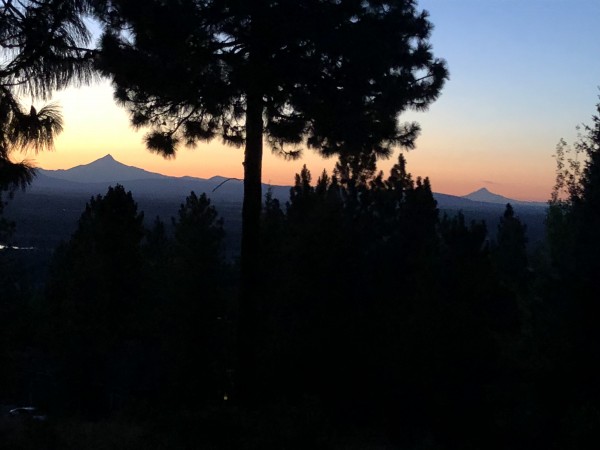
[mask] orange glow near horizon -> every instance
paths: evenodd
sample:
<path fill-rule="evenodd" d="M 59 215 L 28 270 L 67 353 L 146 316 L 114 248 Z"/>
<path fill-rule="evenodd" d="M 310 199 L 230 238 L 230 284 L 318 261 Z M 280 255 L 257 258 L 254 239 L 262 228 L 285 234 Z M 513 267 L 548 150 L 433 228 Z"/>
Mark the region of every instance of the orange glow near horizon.
<path fill-rule="evenodd" d="M 13 159 L 26 158 L 45 169 L 65 169 L 91 162 L 109 153 L 121 163 L 172 176 L 189 176 L 207 178 L 217 175 L 236 178 L 243 178 L 243 149 L 226 146 L 216 140 L 208 144 L 200 144 L 195 149 L 182 148 L 174 159 L 167 160 L 146 150 L 143 143 L 144 130 L 136 131 L 130 127 L 126 111 L 114 104 L 109 83 L 104 82 L 92 87 L 66 89 L 53 99 L 62 106 L 65 125 L 64 131 L 56 140 L 54 151 L 35 154 L 13 155 Z M 422 122 L 424 134 L 417 140 L 417 149 L 405 153 L 409 170 L 414 176 L 429 177 L 434 191 L 455 195 L 465 195 L 482 187 L 486 187 L 495 193 L 519 200 L 545 201 L 549 198 L 554 179 L 554 163 L 550 155 L 556 141 L 531 140 L 523 142 L 508 142 L 510 150 L 495 147 L 495 136 L 461 135 L 460 130 L 436 126 L 425 112 L 409 119 Z M 299 161 L 287 161 L 272 154 L 266 147 L 263 162 L 263 182 L 276 185 L 290 185 L 304 164 L 310 169 L 315 180 L 325 168 L 330 173 L 335 163 L 335 158 L 324 159 L 312 151 L 307 151 Z M 397 151 L 392 158 L 380 162 L 378 166 L 386 175 L 397 160 Z M 530 148 L 542 149 L 541 153 Z"/>
<path fill-rule="evenodd" d="M 587 0 L 568 2 L 555 1 L 507 2 L 502 0 L 468 1 L 419 0 L 420 6 L 427 10 L 435 27 L 430 39 L 435 56 L 448 60 L 450 77 L 438 99 L 424 112 L 402 114 L 401 121 L 417 121 L 423 129 L 415 150 L 407 153 L 408 169 L 414 176 L 429 176 L 434 192 L 462 195 L 486 187 L 493 192 L 513 199 L 546 201 L 550 196 L 555 177 L 555 164 L 551 156 L 561 138 L 572 144 L 577 138 L 576 125 L 588 122 L 598 100 L 599 59 L 589 57 L 599 53 L 600 3 Z M 38 166 L 50 169 L 67 168 L 91 162 L 109 153 L 122 163 L 173 176 L 192 176 L 206 178 L 216 175 L 242 178 L 243 150 L 224 146 L 216 140 L 193 149 L 182 148 L 175 159 L 167 161 L 145 150 L 143 142 L 144 130 L 136 132 L 130 127 L 127 112 L 114 104 L 112 87 L 106 79 L 92 86 L 66 89 L 53 97 L 63 108 L 65 132 L 56 140 L 56 151 L 24 156 L 33 159 Z M 300 161 L 288 162 L 272 155 L 265 149 L 263 179 L 266 183 L 291 185 L 296 174 L 305 163 L 316 179 L 324 168 L 330 171 L 336 161 L 323 159 L 308 150 Z M 386 174 L 398 155 L 378 165 Z M 22 156 L 14 153 L 15 160 Z"/>

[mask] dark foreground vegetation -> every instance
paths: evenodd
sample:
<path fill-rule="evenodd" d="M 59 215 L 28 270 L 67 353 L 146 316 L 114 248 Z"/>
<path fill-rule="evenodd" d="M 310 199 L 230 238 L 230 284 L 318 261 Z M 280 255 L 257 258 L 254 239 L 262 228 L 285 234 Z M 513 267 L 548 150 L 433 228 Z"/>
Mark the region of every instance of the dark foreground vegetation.
<path fill-rule="evenodd" d="M 0 397 L 6 408 L 33 404 L 47 416 L 45 420 L 3 414 L 0 425 L 3 448 L 25 449 L 168 448 L 328 448 L 470 449 L 597 448 L 600 422 L 598 378 L 598 244 L 593 235 L 600 229 L 599 178 L 600 121 L 597 116 L 573 149 L 588 156 L 585 166 L 569 164 L 568 146 L 558 147 L 559 176 L 547 220 L 548 242 L 527 253 L 525 228 L 508 204 L 493 241 L 488 240 L 485 224 L 439 215 L 428 179 L 411 178 L 402 155 L 388 176 L 376 173 L 373 158 L 341 158 L 333 175 L 323 173 L 315 181 L 307 168 L 297 175 L 286 206 L 266 195 L 262 214 L 261 257 L 259 262 L 261 307 L 257 316 L 256 377 L 252 403 L 236 401 L 238 266 L 222 257 L 223 223 L 205 195 L 190 194 L 174 219 L 172 235 L 158 219 L 148 230 L 132 196 L 119 185 L 90 200 L 71 239 L 55 251 L 46 277 L 17 250 L 1 250 Z"/>
<path fill-rule="evenodd" d="M 56 105 L 24 107 L 20 95 L 44 102 L 57 89 L 94 79 L 99 72 L 111 78 L 117 99 L 130 110 L 132 126 L 151 128 L 145 139 L 148 149 L 172 158 L 179 147 L 220 137 L 228 144 L 245 147 L 244 197 L 239 265 L 223 255 L 224 225 L 206 196 L 190 194 L 174 219 L 172 235 L 160 220 L 147 228 L 131 194 L 118 185 L 89 201 L 70 240 L 51 255 L 40 251 L 33 263 L 21 249 L 0 250 L 0 447 L 8 449 L 283 449 L 304 448 L 493 449 L 598 449 L 599 410 L 598 293 L 600 269 L 600 116 L 571 149 L 562 143 L 557 147 L 558 177 L 547 219 L 547 241 L 534 252 L 526 253 L 526 229 L 508 204 L 492 243 L 484 224 L 439 214 L 428 179 L 411 178 L 401 157 L 389 175 L 376 174 L 375 158 L 390 156 L 395 148 L 413 149 L 420 126 L 397 121 L 407 109 L 424 111 L 439 95 L 449 73 L 444 61 L 433 56 L 428 39 L 433 26 L 414 0 L 177 1 L 149 0 L 8 0 L 0 2 L 0 192 L 8 192 L 32 182 L 32 166 L 10 159 L 18 150 L 47 150 L 64 125 Z M 298 156 L 302 145 L 340 160 L 334 174 L 321 174 L 315 182 L 307 168 L 298 175 L 286 206 L 260 192 L 263 144 L 286 157 Z M 91 45 L 90 16 L 100 24 L 103 34 L 97 46 Z M 0 234 L 10 233 L 11 223 L 1 221 Z"/>

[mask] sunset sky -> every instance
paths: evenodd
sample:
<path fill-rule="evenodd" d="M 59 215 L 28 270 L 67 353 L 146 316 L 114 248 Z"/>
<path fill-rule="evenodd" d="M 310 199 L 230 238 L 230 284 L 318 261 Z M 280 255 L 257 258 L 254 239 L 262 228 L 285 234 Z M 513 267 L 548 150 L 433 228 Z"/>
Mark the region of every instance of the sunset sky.
<path fill-rule="evenodd" d="M 576 136 L 576 125 L 589 122 L 598 101 L 600 78 L 600 0 L 420 0 L 420 7 L 428 10 L 435 28 L 431 39 L 435 55 L 447 60 L 451 78 L 438 101 L 426 113 L 410 113 L 400 119 L 419 121 L 423 129 L 415 150 L 407 153 L 408 169 L 413 175 L 430 176 L 434 191 L 462 195 L 482 187 L 512 198 L 543 201 L 549 198 L 554 179 L 554 148 L 561 137 L 572 143 Z M 61 104 L 65 121 L 65 130 L 57 140 L 55 152 L 20 155 L 33 160 L 38 166 L 48 169 L 66 168 L 88 163 L 109 153 L 122 163 L 174 176 L 188 175 L 206 178 L 217 175 L 241 178 L 243 150 L 224 146 L 217 140 L 193 149 L 182 148 L 175 160 L 166 160 L 145 150 L 142 140 L 145 131 L 135 132 L 130 128 L 127 113 L 113 103 L 111 86 L 105 81 L 89 87 L 71 88 L 57 94 L 54 100 Z M 295 174 L 305 163 L 315 175 L 334 166 L 335 160 L 324 160 L 309 150 L 301 161 L 287 162 L 266 152 L 264 159 L 263 181 L 275 184 L 291 184 Z M 391 160 L 382 162 L 379 166 L 386 171 L 397 158 L 397 153 Z"/>

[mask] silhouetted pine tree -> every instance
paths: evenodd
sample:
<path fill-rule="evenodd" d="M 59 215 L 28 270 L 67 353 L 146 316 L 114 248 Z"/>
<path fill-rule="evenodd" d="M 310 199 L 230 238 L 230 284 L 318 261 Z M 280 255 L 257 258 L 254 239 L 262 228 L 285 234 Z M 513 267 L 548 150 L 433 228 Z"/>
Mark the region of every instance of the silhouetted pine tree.
<path fill-rule="evenodd" d="M 279 245 L 272 243 L 273 253 L 266 255 L 265 275 L 269 280 L 267 316 L 271 319 L 273 361 L 277 363 L 275 380 L 266 382 L 278 395 L 297 396 L 306 393 L 317 396 L 340 415 L 363 422 L 370 415 L 372 421 L 383 420 L 384 411 L 391 413 L 398 398 L 398 381 L 401 371 L 398 359 L 403 335 L 400 331 L 420 296 L 428 295 L 435 266 L 437 211 L 428 181 L 414 182 L 406 171 L 404 157 L 400 158 L 387 181 L 367 163 L 339 182 L 338 177 L 344 170 L 340 163 L 333 178 L 323 173 L 313 186 L 310 171 L 305 168 L 297 175 L 285 216 L 277 222 L 282 229 Z"/>
<path fill-rule="evenodd" d="M 223 220 L 219 218 L 216 209 L 211 205 L 210 201 L 204 193 L 199 197 L 192 191 L 179 210 L 177 219 L 173 219 L 175 246 L 176 253 L 182 268 L 190 271 L 190 273 L 195 273 L 195 277 L 204 277 L 207 281 L 212 279 L 219 273 L 219 266 L 222 259 L 222 241 L 224 236 L 223 225 Z"/>
<path fill-rule="evenodd" d="M 528 268 L 526 227 L 515 214 L 511 205 L 507 203 L 505 211 L 500 220 L 495 244 L 493 248 L 493 255 L 496 269 L 504 282 L 508 283 L 513 290 L 522 290 L 527 279 L 528 275 Z"/>
<path fill-rule="evenodd" d="M 556 429 L 555 437 L 565 446 L 576 448 L 592 448 L 598 445 L 599 440 L 591 431 L 600 425 L 600 415 L 595 405 L 600 397 L 600 390 L 595 381 L 599 374 L 600 354 L 598 350 L 600 335 L 594 319 L 600 312 L 597 298 L 600 291 L 600 264 L 598 258 L 600 246 L 597 234 L 600 224 L 600 103 L 590 125 L 584 125 L 576 142 L 570 147 L 562 139 L 557 148 L 557 179 L 547 218 L 548 240 L 553 271 L 543 280 L 541 296 L 545 299 L 536 312 L 541 319 L 537 325 L 539 330 L 537 346 L 548 362 L 547 382 L 540 385 L 540 397 L 546 395 L 552 399 L 546 407 L 555 414 L 546 416 L 548 423 Z M 560 384 L 561 390 L 552 389 Z M 548 341 L 556 344 L 550 347 Z"/>
<path fill-rule="evenodd" d="M 261 1 L 183 1 L 175 2 L 128 0 L 112 0 L 97 12 L 105 25 L 100 66 L 114 81 L 116 98 L 129 108 L 133 126 L 153 126 L 146 138 L 148 149 L 172 158 L 181 142 L 190 145 L 220 136 L 226 143 L 245 147 L 243 224 L 241 257 L 242 291 L 240 344 L 243 348 L 241 366 L 248 375 L 240 377 L 252 385 L 255 322 L 260 301 L 258 267 L 260 232 L 262 151 L 264 137 L 272 150 L 289 157 L 298 156 L 301 145 L 316 149 L 325 155 L 369 153 L 386 156 L 397 146 L 412 148 L 419 129 L 416 123 L 400 125 L 398 115 L 408 109 L 424 110 L 437 98 L 447 76 L 446 64 L 432 55 L 428 41 L 432 26 L 413 0 L 397 0 L 383 4 L 379 2 Z"/>
<path fill-rule="evenodd" d="M 168 377 L 165 393 L 171 397 L 165 401 L 177 408 L 222 401 L 224 394 L 232 395 L 226 381 L 226 371 L 232 367 L 231 356 L 232 352 L 231 343 L 232 328 L 231 303 L 225 295 L 224 282 L 231 282 L 230 269 L 223 261 L 223 221 L 204 193 L 198 197 L 193 191 L 181 206 L 177 218 L 173 218 L 174 237 L 167 276 L 164 282 L 172 286 L 171 295 L 163 300 L 162 311 L 165 327 L 163 336 Z"/>
<path fill-rule="evenodd" d="M 75 409 L 90 414 L 104 413 L 129 396 L 143 382 L 135 377 L 135 367 L 130 366 L 142 355 L 128 355 L 128 348 L 139 340 L 142 329 L 138 315 L 143 305 L 141 295 L 142 268 L 141 242 L 144 235 L 143 214 L 137 212 L 137 206 L 130 193 L 126 193 L 122 186 L 109 187 L 106 195 L 93 197 L 86 206 L 71 240 L 58 249 L 48 287 L 48 296 L 54 321 L 55 350 L 63 364 L 63 387 L 66 391 L 65 398 Z"/>
<path fill-rule="evenodd" d="M 0 19 L 0 191 L 28 184 L 34 174 L 32 166 L 27 162 L 15 163 L 9 158 L 14 152 L 28 149 L 41 150 L 52 148 L 54 137 L 62 131 L 62 121 L 57 105 L 50 104 L 38 109 L 33 106 L 25 109 L 21 103 L 23 95 L 29 95 L 34 100 L 47 100 L 53 91 L 64 88 L 72 83 L 85 83 L 92 79 L 93 52 L 85 48 L 90 43 L 91 37 L 82 16 L 90 10 L 90 2 L 82 0 L 41 0 L 35 1 L 3 2 Z"/>

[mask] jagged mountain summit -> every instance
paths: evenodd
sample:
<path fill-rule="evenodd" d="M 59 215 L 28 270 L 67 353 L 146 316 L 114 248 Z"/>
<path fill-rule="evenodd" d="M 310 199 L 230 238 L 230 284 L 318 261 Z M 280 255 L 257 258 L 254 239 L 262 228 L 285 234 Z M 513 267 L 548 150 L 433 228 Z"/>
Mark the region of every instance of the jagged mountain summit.
<path fill-rule="evenodd" d="M 184 199 L 192 190 L 197 194 L 206 193 L 212 200 L 232 202 L 241 202 L 243 198 L 243 183 L 239 180 L 216 176 L 209 179 L 197 178 L 188 176 L 178 177 L 169 176 L 147 171 L 136 167 L 123 164 L 109 154 L 88 164 L 77 166 L 69 169 L 53 170 L 38 169 L 38 175 L 28 190 L 34 193 L 56 193 L 73 195 L 78 194 L 94 195 L 104 194 L 110 185 L 120 184 L 133 193 L 135 197 L 170 198 Z M 290 186 L 274 186 L 263 184 L 263 191 L 271 190 L 274 197 L 284 202 L 288 199 Z"/>
<path fill-rule="evenodd" d="M 88 164 L 80 165 L 69 169 L 53 170 L 38 169 L 38 175 L 30 189 L 33 192 L 85 193 L 88 195 L 103 194 L 109 185 L 122 184 L 136 196 L 185 198 L 192 190 L 199 194 L 204 192 L 214 200 L 234 202 L 241 202 L 243 198 L 243 183 L 239 180 L 216 176 L 206 179 L 187 176 L 181 177 L 173 177 L 126 165 L 114 159 L 111 155 L 107 155 Z M 438 193 L 433 193 L 439 208 L 448 208 L 468 210 L 474 208 L 475 204 L 504 205 L 508 203 L 524 206 L 546 206 L 546 203 L 524 202 L 508 198 L 491 192 L 484 187 L 476 191 L 461 197 Z M 290 186 L 272 186 L 263 184 L 263 193 L 270 189 L 274 197 L 285 203 L 289 198 Z"/>
<path fill-rule="evenodd" d="M 503 204 L 516 202 L 516 200 L 510 199 L 506 197 L 493 193 L 484 187 L 479 189 L 464 196 L 463 197 L 473 201 L 492 203 L 503 203 Z"/>
<path fill-rule="evenodd" d="M 133 166 L 128 166 L 117 161 L 109 154 L 88 164 L 77 166 L 69 169 L 49 170 L 40 169 L 39 172 L 43 175 L 49 177 L 67 181 L 83 183 L 100 183 L 107 182 L 111 183 L 138 180 L 162 179 L 169 178 L 164 175 L 147 171 Z"/>
<path fill-rule="evenodd" d="M 540 202 L 533 202 L 521 201 L 505 197 L 501 195 L 492 192 L 484 187 L 462 197 L 472 201 L 479 202 L 501 204 L 505 205 L 509 203 L 513 205 L 542 206 L 547 206 L 546 203 Z"/>
<path fill-rule="evenodd" d="M 6 215 L 18 223 L 18 234 L 14 236 L 13 245 L 21 247 L 53 248 L 62 240 L 67 239 L 73 231 L 84 206 L 91 196 L 104 195 L 110 185 L 120 184 L 132 193 L 141 210 L 150 221 L 159 216 L 169 224 L 171 218 L 176 216 L 179 206 L 192 191 L 199 195 L 206 193 L 225 220 L 230 238 L 228 246 L 233 251 L 239 247 L 238 237 L 241 231 L 241 209 L 243 197 L 243 184 L 241 180 L 216 176 L 209 179 L 190 177 L 173 177 L 152 172 L 120 163 L 109 154 L 98 160 L 66 170 L 38 170 L 38 175 L 25 191 L 18 191 L 6 207 Z M 467 220 L 485 220 L 492 232 L 497 228 L 497 222 L 503 213 L 505 203 L 512 203 L 517 214 L 527 225 L 532 243 L 544 235 L 545 203 L 519 202 L 482 189 L 463 197 L 439 193 L 433 193 L 441 214 L 453 215 L 462 210 Z M 270 190 L 272 195 L 280 201 L 283 207 L 289 199 L 291 186 L 275 186 L 263 184 L 263 194 Z"/>

